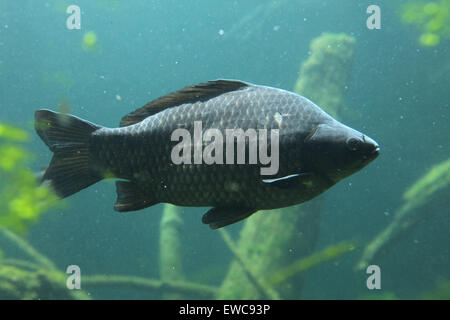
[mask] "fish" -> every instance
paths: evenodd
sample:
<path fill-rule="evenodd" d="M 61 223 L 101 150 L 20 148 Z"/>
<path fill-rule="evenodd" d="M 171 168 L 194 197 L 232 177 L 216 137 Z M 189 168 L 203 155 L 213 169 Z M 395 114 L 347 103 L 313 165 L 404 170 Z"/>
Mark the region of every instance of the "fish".
<path fill-rule="evenodd" d="M 35 111 L 35 131 L 54 154 L 40 182 L 48 184 L 60 198 L 65 198 L 106 178 L 116 179 L 117 199 L 113 209 L 120 212 L 136 211 L 161 203 L 190 207 L 212 207 L 202 216 L 202 222 L 214 229 L 222 228 L 247 218 L 259 210 L 277 209 L 302 203 L 314 198 L 345 178 L 362 169 L 379 155 L 380 148 L 377 142 L 366 135 L 339 122 L 310 100 L 298 94 L 281 89 L 237 80 L 219 79 L 196 84 L 163 96 L 124 116 L 117 128 L 107 128 L 68 114 L 43 109 Z M 246 133 L 239 146 L 239 138 L 221 139 L 220 134 L 227 137 L 228 131 Z M 186 140 L 180 135 L 174 135 L 175 131 L 187 134 Z M 206 133 L 214 133 L 214 139 L 205 137 Z M 256 139 L 251 133 L 261 133 Z"/>

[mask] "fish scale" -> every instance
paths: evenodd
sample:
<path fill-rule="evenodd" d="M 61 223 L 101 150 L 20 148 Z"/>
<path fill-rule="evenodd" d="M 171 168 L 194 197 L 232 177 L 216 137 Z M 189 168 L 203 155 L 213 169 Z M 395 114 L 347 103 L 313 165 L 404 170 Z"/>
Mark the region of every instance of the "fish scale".
<path fill-rule="evenodd" d="M 378 144 L 366 136 L 338 122 L 311 101 L 297 94 L 280 89 L 237 81 L 217 80 L 188 87 L 150 102 L 145 106 L 123 117 L 120 128 L 109 128 L 101 127 L 72 116 L 59 114 L 46 110 L 36 111 L 36 131 L 55 153 L 43 180 L 49 180 L 57 193 L 64 198 L 107 176 L 121 179 L 117 184 L 118 199 L 115 206 L 117 211 L 134 211 L 162 202 L 183 206 L 214 207 L 203 216 L 203 222 L 216 229 L 246 218 L 257 210 L 280 208 L 304 202 L 323 192 L 340 180 L 362 168 L 378 155 Z M 197 120 L 202 124 L 202 135 L 208 129 L 219 129 L 226 144 L 226 129 L 256 129 L 267 129 L 267 146 L 271 149 L 270 131 L 276 129 L 279 133 L 279 165 L 276 175 L 263 176 L 260 169 L 269 165 L 248 163 L 249 141 L 246 142 L 246 164 L 174 164 L 171 158 L 171 151 L 180 141 L 171 141 L 171 135 L 177 129 L 185 129 L 194 140 L 194 124 Z M 74 181 L 65 181 L 61 174 L 69 172 L 72 161 L 85 171 Z M 55 143 L 66 138 L 70 131 L 70 139 L 77 140 L 70 150 L 68 144 L 64 150 L 59 150 Z M 351 151 L 347 144 L 350 139 L 356 140 L 359 147 Z M 63 127 L 60 117 L 68 117 L 68 124 Z M 226 161 L 226 148 L 223 144 L 223 157 Z M 234 140 L 235 159 L 238 145 Z M 209 144 L 203 141 L 202 150 Z M 195 149 L 192 139 L 189 144 Z"/>
<path fill-rule="evenodd" d="M 202 121 L 203 133 L 207 128 L 234 129 L 280 129 L 273 117 L 275 113 L 295 114 L 299 116 L 287 121 L 280 136 L 280 145 L 284 145 L 284 140 L 290 140 L 289 133 L 298 130 L 297 120 L 301 115 L 302 108 L 295 107 L 309 102 L 300 96 L 277 89 L 264 87 L 250 87 L 244 90 L 224 94 L 208 101 L 185 104 L 162 111 L 134 125 L 118 129 L 101 129 L 94 134 L 92 146 L 101 145 L 111 149 L 122 150 L 113 155 L 127 155 L 117 158 L 103 157 L 112 153 L 97 153 L 98 161 L 108 171 L 123 179 L 134 179 L 141 188 L 148 191 L 149 195 L 156 200 L 186 206 L 216 206 L 241 203 L 252 206 L 260 205 L 262 209 L 271 209 L 279 206 L 277 198 L 287 198 L 284 190 L 276 190 L 263 184 L 259 172 L 259 166 L 239 165 L 181 165 L 181 172 L 170 161 L 170 153 L 174 145 L 170 140 L 171 133 L 179 127 L 187 128 L 193 137 L 193 121 Z M 281 176 L 294 167 L 289 164 L 295 162 L 295 152 L 279 152 L 287 155 L 281 158 Z M 289 204 L 299 202 L 304 195 L 291 192 L 291 198 L 287 199 Z M 117 143 L 120 138 L 101 140 L 104 135 L 129 137 L 125 143 Z M 322 110 L 317 110 L 317 121 L 328 117 Z M 175 115 L 180 115 L 184 122 L 180 124 L 173 121 Z M 236 190 L 230 190 L 227 186 L 234 183 L 240 187 Z M 265 100 L 264 108 L 269 112 L 265 114 L 258 111 Z M 308 133 L 316 123 L 311 123 L 304 131 Z M 203 175 L 204 179 L 201 183 L 196 178 Z M 129 145 L 133 145 L 133 152 L 129 153 Z M 150 176 L 151 180 L 139 178 Z M 152 152 L 159 156 L 150 157 Z M 163 184 L 154 183 L 163 180 Z M 133 168 L 130 171 L 122 168 Z M 168 184 L 171 188 L 164 188 Z M 297 164 L 296 169 L 302 166 Z"/>

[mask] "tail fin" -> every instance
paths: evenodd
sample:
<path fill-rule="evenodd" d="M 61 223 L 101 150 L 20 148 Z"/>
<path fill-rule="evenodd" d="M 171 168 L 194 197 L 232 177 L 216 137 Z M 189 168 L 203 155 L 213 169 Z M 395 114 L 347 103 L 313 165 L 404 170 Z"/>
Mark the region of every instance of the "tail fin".
<path fill-rule="evenodd" d="M 51 186 L 58 196 L 64 198 L 73 194 L 101 180 L 102 176 L 90 168 L 89 163 L 89 140 L 91 133 L 101 127 L 71 115 L 53 112 L 49 110 L 38 110 L 35 114 L 35 129 L 40 137 L 54 154 L 50 163 L 42 178 L 42 182 L 49 181 Z"/>

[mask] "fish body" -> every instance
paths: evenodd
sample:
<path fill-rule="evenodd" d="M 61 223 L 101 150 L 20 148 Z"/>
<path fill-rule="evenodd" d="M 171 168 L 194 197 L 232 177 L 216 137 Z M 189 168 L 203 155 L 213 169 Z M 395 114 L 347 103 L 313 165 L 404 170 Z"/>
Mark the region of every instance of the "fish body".
<path fill-rule="evenodd" d="M 259 210 L 280 208 L 304 202 L 317 196 L 345 177 L 359 170 L 379 155 L 379 147 L 376 142 L 359 132 L 340 123 L 306 98 L 285 90 L 238 81 L 217 80 L 189 87 L 160 98 L 133 112 L 123 118 L 119 128 L 105 128 L 72 116 L 42 110 L 36 111 L 36 131 L 55 154 L 49 167 L 43 177 L 43 181 L 49 181 L 56 193 L 62 197 L 68 196 L 106 177 L 118 178 L 117 185 L 118 200 L 115 205 L 116 211 L 134 211 L 162 202 L 183 206 L 214 207 L 203 216 L 203 222 L 216 229 L 243 219 Z M 261 145 L 249 134 L 245 140 L 245 148 L 240 150 L 234 137 L 227 139 L 227 130 L 234 132 L 240 129 L 244 132 L 260 134 L 257 139 L 267 138 L 267 154 L 272 153 L 271 164 L 249 161 L 252 154 L 261 152 Z M 189 153 L 189 160 L 182 163 L 174 163 L 174 147 L 181 142 L 172 136 L 177 129 L 184 129 L 192 139 L 183 142 Z M 213 155 L 223 159 L 222 163 L 205 163 L 205 151 L 213 141 L 217 142 Z M 208 129 L 213 129 L 224 138 L 220 141 L 204 139 Z M 277 168 L 267 175 L 262 174 L 263 168 L 267 169 L 275 163 Z M 226 159 L 229 152 L 226 143 L 232 143 L 233 157 Z M 244 149 L 244 163 L 237 160 Z M 216 153 L 223 149 L 222 158 Z M 251 149 L 254 142 L 257 146 Z"/>

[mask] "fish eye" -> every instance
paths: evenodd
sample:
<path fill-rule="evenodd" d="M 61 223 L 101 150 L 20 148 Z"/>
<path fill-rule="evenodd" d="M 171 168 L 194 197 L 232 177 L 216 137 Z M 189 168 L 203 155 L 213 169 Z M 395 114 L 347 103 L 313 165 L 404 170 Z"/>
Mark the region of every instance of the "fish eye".
<path fill-rule="evenodd" d="M 359 139 L 355 138 L 349 138 L 346 143 L 349 150 L 353 151 L 357 151 L 360 147 L 362 143 L 363 142 Z"/>

